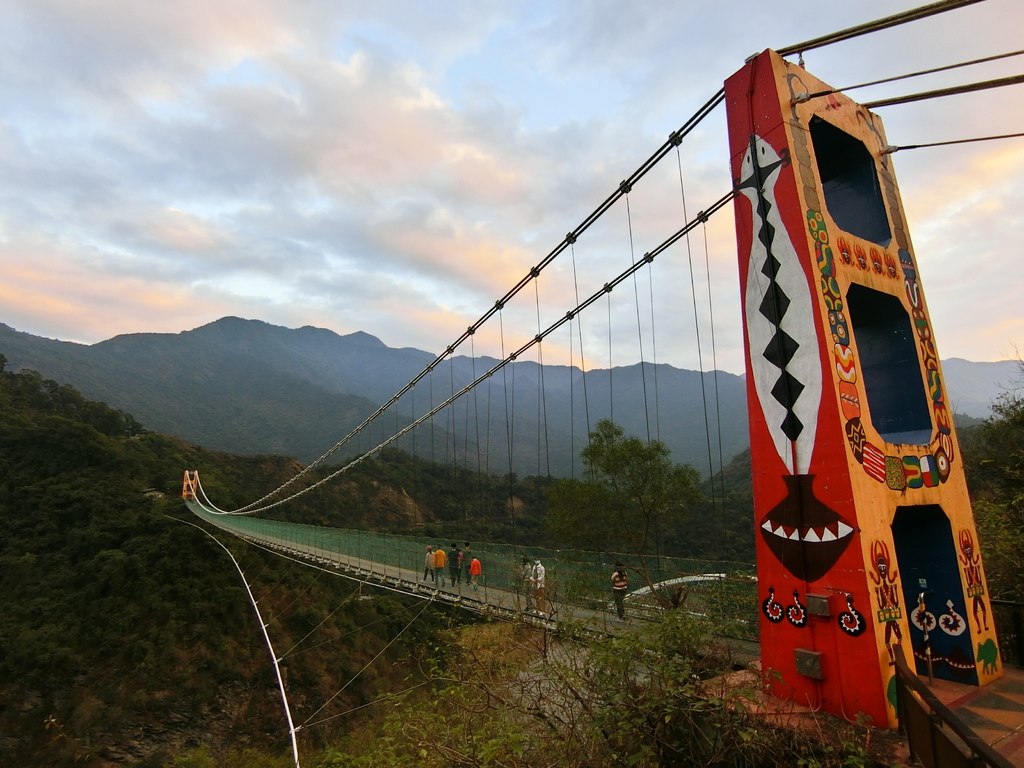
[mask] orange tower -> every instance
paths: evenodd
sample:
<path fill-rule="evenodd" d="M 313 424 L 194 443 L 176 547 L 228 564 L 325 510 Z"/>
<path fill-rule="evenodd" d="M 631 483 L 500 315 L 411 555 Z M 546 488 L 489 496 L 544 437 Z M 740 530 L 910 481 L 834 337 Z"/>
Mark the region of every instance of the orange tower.
<path fill-rule="evenodd" d="M 744 324 L 756 523 L 764 678 L 778 696 L 852 718 L 863 712 L 877 725 L 895 725 L 892 645 L 902 643 L 924 673 L 980 685 L 1002 675 L 976 530 L 922 286 L 879 117 L 769 50 L 756 56 L 726 82 Z"/>
<path fill-rule="evenodd" d="M 191 471 L 187 470 L 184 472 L 182 496 L 186 501 L 195 501 L 197 497 L 198 485 L 198 470 Z"/>

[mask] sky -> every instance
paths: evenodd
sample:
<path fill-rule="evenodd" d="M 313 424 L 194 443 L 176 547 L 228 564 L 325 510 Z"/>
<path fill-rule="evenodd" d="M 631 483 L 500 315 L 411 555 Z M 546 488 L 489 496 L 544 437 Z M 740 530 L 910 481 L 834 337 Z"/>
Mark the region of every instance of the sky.
<path fill-rule="evenodd" d="M 129 332 L 179 333 L 231 315 L 293 328 L 308 326 L 372 334 L 388 345 L 440 352 L 531 270 L 706 102 L 751 53 L 790 45 L 924 4 L 890 0 L 837 3 L 798 0 L 693 2 L 346 0 L 0 0 L 0 322 L 30 334 L 89 344 Z M 897 152 L 893 159 L 941 356 L 983 361 L 1017 358 L 1024 343 L 1024 138 Z M 602 367 L 647 359 L 687 368 L 744 370 L 732 208 L 727 207 L 534 351 L 543 361 Z M 724 109 L 720 107 L 667 158 L 459 351 L 496 356 L 517 348 L 731 189 Z M 1022 0 L 989 0 L 950 13 L 805 53 L 807 70 L 838 88 L 1018 50 L 1024 21 Z M 897 146 L 982 137 L 1024 131 L 1024 85 L 879 109 L 890 143 Z M 849 93 L 860 102 L 1019 73 L 1024 56 Z"/>

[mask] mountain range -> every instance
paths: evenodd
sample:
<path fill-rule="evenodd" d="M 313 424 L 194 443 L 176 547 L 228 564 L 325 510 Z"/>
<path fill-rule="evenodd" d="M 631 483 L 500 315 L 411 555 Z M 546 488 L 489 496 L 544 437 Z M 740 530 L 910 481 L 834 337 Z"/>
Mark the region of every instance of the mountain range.
<path fill-rule="evenodd" d="M 91 345 L 35 337 L 0 323 L 0 351 L 11 370 L 35 369 L 45 378 L 72 385 L 86 396 L 131 414 L 146 427 L 211 448 L 245 455 L 281 454 L 309 462 L 330 449 L 435 360 L 434 354 L 411 348 L 392 348 L 364 331 L 343 335 L 315 327 L 289 329 L 254 320 L 227 317 L 195 329 L 175 334 L 125 334 Z M 493 473 L 568 475 L 579 468 L 578 454 L 597 419 L 611 418 L 630 434 L 661 439 L 671 450 L 674 461 L 689 463 L 707 475 L 748 446 L 745 377 L 721 371 L 697 372 L 649 362 L 599 371 L 518 361 L 503 368 L 394 444 L 424 457 Z M 441 361 L 381 417 L 336 451 L 334 464 L 372 448 L 494 367 L 499 360 L 456 355 Z M 1018 361 L 980 362 L 951 359 L 942 363 L 954 411 L 981 419 L 989 415 L 991 402 L 1019 376 Z"/>

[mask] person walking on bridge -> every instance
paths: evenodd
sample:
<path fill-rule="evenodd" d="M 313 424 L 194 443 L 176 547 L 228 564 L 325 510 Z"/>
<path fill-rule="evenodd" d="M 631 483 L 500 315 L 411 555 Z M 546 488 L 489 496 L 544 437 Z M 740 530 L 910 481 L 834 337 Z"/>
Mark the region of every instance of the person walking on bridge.
<path fill-rule="evenodd" d="M 445 569 L 448 559 L 446 553 L 439 544 L 434 553 L 435 576 L 439 579 L 441 588 L 445 587 Z"/>
<path fill-rule="evenodd" d="M 533 568 L 531 581 L 534 587 L 535 608 L 535 612 L 543 618 L 547 615 L 545 614 L 546 592 L 546 570 L 539 557 L 535 561 Z"/>
<path fill-rule="evenodd" d="M 613 597 L 619 621 L 625 621 L 624 604 L 624 600 L 628 587 L 628 579 L 625 565 L 618 561 L 615 564 L 615 569 L 612 573 L 611 578 Z"/>
<path fill-rule="evenodd" d="M 427 581 L 429 576 L 430 581 L 436 581 L 434 570 L 435 568 L 434 562 L 435 558 L 432 545 L 426 545 L 426 549 L 424 565 L 423 581 Z"/>
<path fill-rule="evenodd" d="M 454 541 L 451 545 L 452 549 L 448 559 L 452 586 L 461 583 L 461 570 L 463 554 Z"/>
<path fill-rule="evenodd" d="M 474 592 L 478 591 L 478 581 L 482 571 L 482 565 L 480 560 L 474 556 L 470 562 L 468 572 L 471 585 Z"/>
<path fill-rule="evenodd" d="M 521 570 L 521 581 L 525 604 L 524 611 L 528 613 L 532 612 L 534 605 L 534 601 L 533 566 L 528 557 L 523 556 Z"/>

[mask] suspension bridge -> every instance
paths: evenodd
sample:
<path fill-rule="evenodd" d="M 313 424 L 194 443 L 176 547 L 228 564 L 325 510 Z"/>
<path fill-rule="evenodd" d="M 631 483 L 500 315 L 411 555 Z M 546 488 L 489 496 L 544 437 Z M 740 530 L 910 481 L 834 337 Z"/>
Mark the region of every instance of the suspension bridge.
<path fill-rule="evenodd" d="M 614 632 L 621 628 L 606 586 L 615 561 L 609 553 L 591 553 L 488 543 L 472 546 L 470 554 L 488 566 L 471 582 L 468 555 L 461 567 L 424 568 L 426 548 L 423 536 L 405 536 L 291 523 L 251 517 L 229 517 L 213 514 L 191 499 L 187 504 L 198 518 L 253 545 L 318 566 L 365 583 L 407 595 L 455 605 L 477 614 L 553 627 L 560 621 L 584 625 L 600 632 Z M 687 609 L 735 625 L 735 638 L 755 642 L 757 633 L 756 586 L 752 564 L 693 560 L 660 556 L 650 570 L 651 579 L 667 590 L 674 585 L 687 591 Z M 664 609 L 655 594 L 646 600 L 633 599 L 629 605 L 630 619 L 656 620 Z M 544 601 L 536 601 L 535 586 L 529 581 L 537 559 L 546 567 Z M 430 549 L 450 546 L 443 538 Z"/>
<path fill-rule="evenodd" d="M 698 272 L 690 239 L 705 243 L 703 263 L 708 266 L 707 226 L 714 217 L 741 196 L 750 210 L 746 318 L 751 348 L 749 393 L 764 413 L 763 438 L 752 428 L 755 460 L 781 463 L 787 496 L 771 509 L 757 510 L 763 558 L 776 564 L 758 582 L 752 566 L 656 558 L 647 584 L 651 601 L 634 600 L 633 612 L 656 620 L 661 586 L 687 589 L 686 610 L 724 620 L 734 627 L 738 638 L 758 639 L 760 627 L 772 630 L 767 651 L 792 667 L 792 642 L 811 646 L 806 633 L 834 632 L 838 644 L 860 636 L 875 614 L 874 641 L 851 645 L 836 658 L 797 646 L 794 669 L 786 681 L 802 680 L 808 702 L 871 711 L 877 722 L 895 722 L 895 702 L 884 687 L 893 687 L 893 645 L 910 633 L 896 582 L 893 548 L 904 569 L 913 572 L 918 541 L 903 532 L 898 512 L 877 533 L 862 519 L 859 527 L 841 513 L 854 495 L 939 487 L 949 479 L 954 454 L 937 362 L 930 357 L 927 315 L 917 309 L 916 269 L 901 216 L 891 199 L 889 212 L 864 211 L 859 178 L 845 176 L 856 159 L 856 147 L 836 128 L 811 119 L 806 134 L 782 150 L 751 132 L 748 147 L 739 146 L 734 186 L 703 202 L 691 217 L 679 147 L 728 98 L 727 88 L 712 96 L 566 236 L 426 367 L 321 456 L 267 495 L 234 510 L 218 509 L 203 490 L 198 471 L 185 472 L 183 495 L 188 507 L 203 522 L 244 542 L 382 588 L 429 600 L 443 601 L 485 615 L 530 622 L 545 628 L 568 622 L 616 632 L 615 611 L 605 596 L 615 555 L 541 550 L 474 542 L 472 552 L 484 570 L 470 583 L 466 569 L 425 569 L 427 546 L 448 547 L 448 541 L 280 522 L 266 517 L 391 446 L 434 449 L 437 422 L 444 421 L 443 445 L 458 454 L 455 407 L 464 407 L 462 455 L 467 457 L 470 434 L 479 454 L 504 453 L 511 473 L 516 410 L 507 377 L 517 364 L 531 357 L 536 363 L 535 421 L 538 466 L 556 429 L 572 436 L 604 414 L 614 419 L 618 392 L 609 372 L 606 404 L 593 403 L 587 386 L 599 372 L 587 369 L 593 326 L 585 333 L 584 318 L 606 315 L 610 373 L 613 353 L 612 317 L 627 316 L 640 358 L 641 422 L 646 425 L 648 441 L 680 425 L 663 423 L 658 402 L 655 270 L 663 262 L 684 255 L 696 306 Z M 829 381 L 822 382 L 816 341 L 790 319 L 819 299 L 787 272 L 779 168 L 797 166 L 841 380 L 835 410 L 839 449 L 848 441 L 852 447 L 853 466 L 881 486 L 870 485 L 859 473 L 852 484 L 851 496 L 796 522 L 787 504 L 821 503 L 812 490 L 814 440 L 830 428 L 817 406 Z M 868 358 L 882 334 L 859 318 L 899 318 L 888 297 L 898 293 L 863 290 L 854 279 L 847 295 L 834 278 L 843 263 L 870 276 L 867 285 L 902 276 L 906 284 L 933 404 L 923 409 L 924 428 L 901 416 L 905 402 L 859 389 L 855 357 L 847 345 L 848 321 L 865 342 L 860 352 L 863 376 L 874 375 L 897 357 Z M 769 51 L 742 72 L 753 81 L 759 62 L 778 60 L 976 2 L 942 2 L 772 52 Z M 574 388 L 568 413 L 547 415 L 544 400 L 544 343 L 564 338 L 571 366 L 579 366 L 579 396 Z M 708 471 L 712 477 L 724 467 L 714 378 L 701 379 Z M 624 266 L 610 275 L 595 276 L 577 268 L 590 246 L 614 236 L 629 253 Z M 888 443 L 919 446 L 911 457 L 884 454 L 863 432 L 861 403 L 891 414 L 895 426 L 870 424 Z M 1024 75 L 861 104 L 869 109 L 1024 83 Z M 879 667 L 878 680 L 840 685 L 839 699 L 821 687 L 828 674 L 841 678 L 844 656 Z M 794 117 L 800 106 L 827 97 L 837 110 L 843 105 L 841 90 L 801 90 L 805 78 L 790 66 L 787 83 Z M 952 513 L 967 569 L 968 598 L 977 602 L 984 594 L 982 579 L 973 571 L 973 521 L 961 522 Z M 648 247 L 638 247 L 638 222 L 655 222 L 666 198 L 673 198 L 675 224 Z M 969 663 L 979 670 L 973 680 L 995 677 L 993 635 L 979 629 Z M 542 277 L 571 288 L 572 298 L 559 313 L 543 318 L 539 298 Z M 695 321 L 694 342 L 712 361 L 716 358 L 710 275 L 703 278 L 708 289 L 706 322 Z M 868 246 L 848 248 L 843 239 L 830 241 L 819 208 L 831 209 L 832 225 L 883 248 L 894 242 L 893 256 Z M 894 152 L 926 145 L 885 146 L 869 162 L 884 168 L 879 196 L 896 196 L 887 158 Z M 501 451 L 491 451 L 492 389 L 500 390 Z M 931 536 L 934 522 L 925 513 L 942 499 L 914 507 L 914 537 L 924 530 Z M 452 366 L 456 353 L 469 349 L 470 380 L 456 387 Z M 660 203 L 642 216 L 637 190 L 662 184 L 650 197 Z M 824 201 L 815 192 L 810 143 L 819 163 Z M 666 192 L 663 160 L 675 158 L 673 192 Z M 826 170 L 822 158 L 833 152 L 854 157 Z M 857 573 L 864 584 L 836 574 L 828 586 L 819 586 L 835 567 L 835 574 Z M 544 591 L 537 591 L 535 560 L 545 568 Z M 965 138 L 964 141 L 1018 137 L 1021 134 Z M 954 670 L 959 658 L 952 652 L 945 660 Z M 332 456 L 353 456 L 328 468 Z M 864 538 L 863 546 L 849 547 L 855 534 Z M 865 578 L 868 554 L 874 587 Z M 584 443 L 568 440 L 574 456 Z M 1024 53 L 999 53 L 986 61 Z M 487 399 L 482 417 L 478 397 Z"/>

